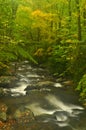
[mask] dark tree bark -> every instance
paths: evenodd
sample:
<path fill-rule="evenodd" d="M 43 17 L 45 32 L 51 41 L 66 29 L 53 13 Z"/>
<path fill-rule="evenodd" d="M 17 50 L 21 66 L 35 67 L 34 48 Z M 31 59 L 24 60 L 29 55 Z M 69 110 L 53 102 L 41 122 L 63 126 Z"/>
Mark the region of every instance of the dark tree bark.
<path fill-rule="evenodd" d="M 76 0 L 77 12 L 78 16 L 77 14 L 77 18 L 78 30 L 78 40 L 81 41 L 82 40 L 81 27 L 81 22 L 80 9 L 80 4 L 79 0 Z"/>
<path fill-rule="evenodd" d="M 84 6 L 83 12 L 84 24 L 85 28 L 86 26 L 86 10 Z"/>
<path fill-rule="evenodd" d="M 70 33 L 71 25 L 71 13 L 72 15 L 71 8 L 71 0 L 68 0 L 68 5 L 69 3 L 68 7 L 69 15 L 69 31 Z"/>

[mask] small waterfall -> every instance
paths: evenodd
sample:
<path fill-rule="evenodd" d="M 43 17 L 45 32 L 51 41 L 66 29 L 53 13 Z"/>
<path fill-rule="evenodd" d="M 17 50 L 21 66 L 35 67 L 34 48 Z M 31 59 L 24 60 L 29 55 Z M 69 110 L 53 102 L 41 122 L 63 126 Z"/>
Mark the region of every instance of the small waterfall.
<path fill-rule="evenodd" d="M 39 103 L 35 103 L 31 104 L 24 107 L 31 109 L 35 116 L 43 115 L 44 114 L 48 114 L 52 115 L 56 110 L 47 110 L 42 108 Z"/>
<path fill-rule="evenodd" d="M 49 101 L 47 102 L 49 102 L 56 107 L 62 110 L 67 112 L 72 116 L 74 114 L 73 109 L 81 110 L 85 110 L 84 109 L 83 107 L 71 104 L 66 104 L 62 102 L 58 97 L 57 99 L 54 95 L 50 95 L 50 94 L 46 96 L 45 99 Z M 76 111 L 75 116 L 77 112 L 78 111 Z"/>
<path fill-rule="evenodd" d="M 26 95 L 26 93 L 25 89 L 27 86 L 27 84 L 23 82 L 21 82 L 18 84 L 19 86 L 14 88 L 10 88 L 11 96 L 17 96 L 22 95 Z"/>

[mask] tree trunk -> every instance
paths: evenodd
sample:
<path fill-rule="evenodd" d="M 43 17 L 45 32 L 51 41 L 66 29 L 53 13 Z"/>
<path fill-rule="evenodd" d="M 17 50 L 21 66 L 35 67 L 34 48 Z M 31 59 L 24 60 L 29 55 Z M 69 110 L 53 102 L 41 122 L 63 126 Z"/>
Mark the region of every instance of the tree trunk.
<path fill-rule="evenodd" d="M 78 30 L 78 40 L 81 41 L 82 40 L 81 29 L 81 23 L 80 10 L 80 4 L 79 0 L 76 0 L 77 12 L 78 16 L 77 14 L 77 18 Z"/>
<path fill-rule="evenodd" d="M 83 12 L 84 24 L 85 28 L 86 26 L 86 10 L 84 6 Z"/>
<path fill-rule="evenodd" d="M 71 29 L 71 13 L 72 15 L 71 10 L 71 0 L 67 0 L 69 1 L 68 12 L 69 10 L 69 33 Z"/>

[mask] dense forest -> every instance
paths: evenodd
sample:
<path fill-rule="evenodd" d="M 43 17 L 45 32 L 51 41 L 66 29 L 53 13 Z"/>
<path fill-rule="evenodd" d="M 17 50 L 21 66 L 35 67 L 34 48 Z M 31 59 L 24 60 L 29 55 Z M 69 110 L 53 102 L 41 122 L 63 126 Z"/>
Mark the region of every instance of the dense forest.
<path fill-rule="evenodd" d="M 10 67 L 12 62 L 16 62 L 15 63 L 19 62 L 23 60 L 27 60 L 31 61 L 31 63 L 38 65 L 40 65 L 46 68 L 56 77 L 62 76 L 67 78 L 73 80 L 75 86 L 74 86 L 76 90 L 79 90 L 80 94 L 80 100 L 81 98 L 84 102 L 86 98 L 86 0 L 31 0 L 0 0 L 0 76 L 7 75 L 11 73 Z"/>

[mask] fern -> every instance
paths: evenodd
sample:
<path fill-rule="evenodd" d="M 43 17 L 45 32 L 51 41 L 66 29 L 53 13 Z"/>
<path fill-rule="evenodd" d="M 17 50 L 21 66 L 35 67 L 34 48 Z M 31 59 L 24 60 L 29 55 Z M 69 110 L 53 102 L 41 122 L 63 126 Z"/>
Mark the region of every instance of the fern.
<path fill-rule="evenodd" d="M 20 45 L 19 46 L 16 42 L 16 44 L 12 42 L 13 43 L 9 43 L 7 46 L 3 47 L 0 53 L 0 56 L 2 60 L 6 60 L 5 59 L 8 61 L 19 60 L 19 59 L 22 60 L 23 58 L 23 60 L 27 59 L 30 60 L 36 64 L 37 64 L 36 60 L 27 52 L 24 46 Z"/>
<path fill-rule="evenodd" d="M 19 54 L 19 57 L 27 59 L 32 61 L 37 64 L 38 64 L 36 60 L 24 49 L 20 46 L 17 45 L 15 48 L 17 50 L 15 52 L 18 56 Z"/>
<path fill-rule="evenodd" d="M 16 55 L 12 54 L 14 53 L 8 52 L 2 52 L 1 50 L 0 55 L 0 61 L 12 61 L 17 59 Z"/>
<path fill-rule="evenodd" d="M 76 90 L 80 91 L 80 97 L 81 99 L 85 99 L 86 97 L 86 74 L 84 74 L 79 83 L 76 89 Z"/>

